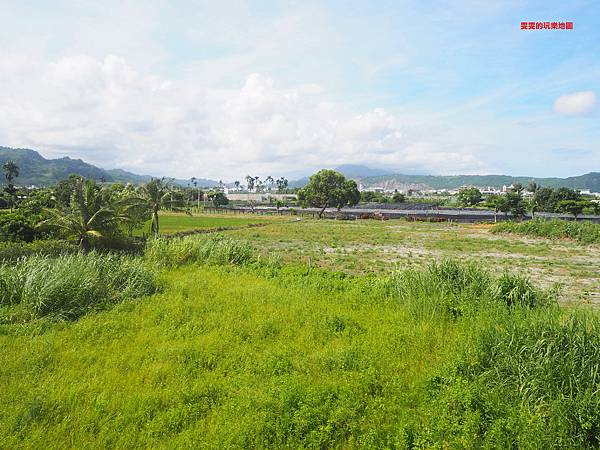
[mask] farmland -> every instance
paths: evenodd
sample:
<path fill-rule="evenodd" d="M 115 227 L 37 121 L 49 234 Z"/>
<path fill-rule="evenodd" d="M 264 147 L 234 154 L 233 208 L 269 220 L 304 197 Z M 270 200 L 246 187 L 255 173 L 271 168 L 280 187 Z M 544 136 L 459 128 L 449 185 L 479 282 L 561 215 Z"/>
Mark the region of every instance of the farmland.
<path fill-rule="evenodd" d="M 164 233 L 233 227 L 224 231 L 181 238 L 150 240 L 143 256 L 123 260 L 94 253 L 46 259 L 4 267 L 4 279 L 36 279 L 37 289 L 13 290 L 11 304 L 0 306 L 0 409 L 0 448 L 149 448 L 282 448 L 341 448 L 546 447 L 559 442 L 570 448 L 598 445 L 597 388 L 600 323 L 592 307 L 597 300 L 599 247 L 569 240 L 490 232 L 489 226 L 370 220 L 342 221 L 256 216 L 189 216 L 163 213 Z M 124 285 L 123 271 L 130 271 L 141 281 Z M 103 302 L 89 301 L 102 293 Z M 91 278 L 98 266 L 103 274 Z"/>
<path fill-rule="evenodd" d="M 210 230 L 220 228 L 226 228 L 241 227 L 254 224 L 270 223 L 274 221 L 283 220 L 283 217 L 273 216 L 257 216 L 249 215 L 239 216 L 228 214 L 204 215 L 188 215 L 181 213 L 166 213 L 161 215 L 161 232 L 164 234 L 169 234 L 197 230 Z M 149 235 L 149 223 L 135 231 L 137 235 Z"/>
<path fill-rule="evenodd" d="M 401 220 L 379 221 L 357 221 L 345 222 L 304 219 L 299 221 L 288 221 L 261 228 L 230 231 L 229 235 L 249 239 L 265 252 L 273 252 L 283 255 L 287 261 L 302 261 L 316 266 L 353 273 L 386 273 L 405 266 L 424 266 L 434 259 L 454 258 L 474 262 L 493 271 L 507 270 L 525 274 L 541 285 L 548 287 L 555 283 L 562 284 L 561 302 L 570 303 L 600 303 L 600 246 L 581 244 L 571 239 L 552 239 L 534 236 L 491 232 L 492 226 L 483 224 L 467 225 L 419 222 L 409 222 Z"/>
<path fill-rule="evenodd" d="M 546 2 L 307 2 L 89 1 L 29 2 L 5 0 L 0 38 L 3 55 L 0 86 L 0 450 L 126 449 L 311 450 L 600 449 L 600 148 L 598 63 L 600 57 L 599 2 Z"/>

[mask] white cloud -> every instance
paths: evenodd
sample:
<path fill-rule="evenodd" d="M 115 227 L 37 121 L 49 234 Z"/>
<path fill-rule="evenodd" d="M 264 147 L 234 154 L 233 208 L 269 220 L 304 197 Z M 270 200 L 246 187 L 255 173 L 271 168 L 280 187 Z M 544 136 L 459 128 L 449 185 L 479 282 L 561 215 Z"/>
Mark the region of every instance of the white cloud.
<path fill-rule="evenodd" d="M 48 157 L 65 156 L 78 157 L 105 167 L 121 167 L 138 172 L 187 178 L 193 175 L 228 179 L 243 177 L 246 173 L 273 174 L 299 173 L 346 163 L 360 163 L 396 169 L 444 173 L 473 171 L 482 167 L 472 153 L 445 142 L 443 136 L 434 139 L 405 125 L 400 117 L 380 108 L 358 114 L 328 100 L 319 86 L 312 84 L 281 88 L 273 79 L 259 74 L 250 74 L 239 89 L 210 89 L 185 81 L 172 81 L 139 73 L 122 58 L 110 55 L 101 60 L 83 54 L 63 58 L 48 64 L 23 59 L 0 61 L 0 135 L 6 140 L 0 144 L 40 149 Z"/>
<path fill-rule="evenodd" d="M 560 96 L 554 103 L 554 111 L 561 114 L 572 116 L 581 116 L 589 114 L 595 109 L 597 102 L 596 94 L 592 91 L 583 91 L 581 92 L 577 92 Z"/>

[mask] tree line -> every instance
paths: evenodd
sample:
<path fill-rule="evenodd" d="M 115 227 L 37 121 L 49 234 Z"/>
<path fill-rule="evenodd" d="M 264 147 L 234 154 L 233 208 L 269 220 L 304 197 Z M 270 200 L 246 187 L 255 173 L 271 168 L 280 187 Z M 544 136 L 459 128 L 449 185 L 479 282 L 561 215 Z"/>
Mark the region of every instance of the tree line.
<path fill-rule="evenodd" d="M 459 205 L 467 207 L 481 206 L 493 209 L 496 213 L 501 212 L 505 214 L 511 213 L 515 217 L 522 217 L 528 212 L 533 216 L 538 212 L 561 213 L 572 214 L 575 218 L 585 212 L 596 214 L 600 214 L 600 204 L 586 197 L 578 191 L 564 187 L 555 189 L 547 187 L 542 187 L 532 182 L 526 188 L 517 182 L 508 189 L 506 193 L 484 196 L 479 189 L 472 187 L 463 188 L 458 192 L 457 199 Z M 530 193 L 528 199 L 523 195 L 526 190 Z"/>
<path fill-rule="evenodd" d="M 220 187 L 205 192 L 198 186 L 195 178 L 191 179 L 188 188 L 177 187 L 166 179 L 153 179 L 139 186 L 119 183 L 107 184 L 73 175 L 50 188 L 20 190 L 15 187 L 14 180 L 19 176 L 19 168 L 9 160 L 2 167 L 6 183 L 0 201 L 0 208 L 10 209 L 0 215 L 0 240 L 29 242 L 36 239 L 63 238 L 74 240 L 84 250 L 133 236 L 133 231 L 149 223 L 152 235 L 157 236 L 160 232 L 160 210 L 189 213 L 194 206 L 200 207 L 200 201 L 209 200 L 214 207 L 223 206 L 229 202 L 223 191 L 221 181 Z M 580 192 L 565 188 L 554 189 L 538 186 L 534 183 L 526 188 L 531 193 L 530 198 L 524 198 L 525 188 L 519 184 L 513 185 L 505 194 L 484 196 L 477 188 L 464 188 L 459 191 L 457 199 L 461 206 L 482 206 L 520 218 L 528 211 L 533 215 L 538 211 L 571 213 L 576 217 L 586 211 L 599 213 L 599 205 L 584 197 Z M 390 198 L 380 193 L 359 192 L 356 182 L 333 170 L 324 169 L 312 175 L 304 187 L 297 190 L 299 205 L 319 208 L 319 218 L 329 208 L 341 208 L 355 205 L 361 202 L 404 202 L 405 196 L 397 192 Z M 288 191 L 288 181 L 283 177 L 276 179 L 269 176 L 263 181 L 259 177 L 247 175 L 247 190 L 251 192 L 264 192 L 276 188 L 278 192 Z"/>
<path fill-rule="evenodd" d="M 43 188 L 17 188 L 13 183 L 19 175 L 19 168 L 13 161 L 7 161 L 2 167 L 6 184 L 0 194 L 0 209 L 10 210 L 0 214 L 0 241 L 30 242 L 34 240 L 55 238 L 73 240 L 83 249 L 107 246 L 132 236 L 134 231 L 149 223 L 151 235 L 157 236 L 160 232 L 160 210 L 188 213 L 195 207 L 205 206 L 207 201 L 216 208 L 230 203 L 224 192 L 224 183 L 206 191 L 198 185 L 198 180 L 193 176 L 187 188 L 176 185 L 167 178 L 153 179 L 139 186 L 120 183 L 107 184 L 73 174 L 54 186 Z M 249 190 L 256 192 L 270 191 L 276 186 L 278 193 L 288 190 L 288 181 L 284 176 L 278 179 L 268 176 L 263 182 L 258 176 L 248 177 L 253 182 L 248 185 Z M 236 188 L 241 184 L 235 181 Z"/>

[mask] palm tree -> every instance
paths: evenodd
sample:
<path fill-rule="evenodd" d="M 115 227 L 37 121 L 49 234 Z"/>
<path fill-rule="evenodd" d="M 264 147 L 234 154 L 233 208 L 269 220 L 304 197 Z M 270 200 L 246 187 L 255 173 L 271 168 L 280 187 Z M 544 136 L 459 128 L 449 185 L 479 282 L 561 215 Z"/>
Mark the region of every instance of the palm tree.
<path fill-rule="evenodd" d="M 269 175 L 269 176 L 266 177 L 265 182 L 266 185 L 269 192 L 271 191 L 274 181 L 273 177 Z"/>
<path fill-rule="evenodd" d="M 120 223 L 128 222 L 130 218 L 127 213 L 128 207 L 128 199 L 113 201 L 108 190 L 100 188 L 94 180 L 86 180 L 82 177 L 75 180 L 70 201 L 70 208 L 65 210 L 51 209 L 44 209 L 49 218 L 38 225 L 45 225 L 60 230 L 68 237 L 76 239 L 80 248 L 86 250 L 92 247 L 94 242 L 117 230 Z"/>
<path fill-rule="evenodd" d="M 12 184 L 13 179 L 19 176 L 20 170 L 18 166 L 12 161 L 8 160 L 2 166 L 7 184 Z"/>
<path fill-rule="evenodd" d="M 150 211 L 151 217 L 151 231 L 155 236 L 159 236 L 159 211 L 165 209 L 169 209 L 176 212 L 183 212 L 190 214 L 188 210 L 181 208 L 181 203 L 178 199 L 173 200 L 173 190 L 169 184 L 164 179 L 153 179 L 141 187 L 138 192 L 139 197 L 132 199 L 137 207 L 141 207 Z"/>
<path fill-rule="evenodd" d="M 4 163 L 2 167 L 7 184 L 7 185 L 4 189 L 9 196 L 10 200 L 10 207 L 11 213 L 15 202 L 16 193 L 17 191 L 12 183 L 13 179 L 19 176 L 20 169 L 13 161 L 9 160 Z"/>
<path fill-rule="evenodd" d="M 287 188 L 288 184 L 288 180 L 284 177 L 280 177 L 280 178 L 276 180 L 277 188 L 278 192 L 281 193 Z"/>
<path fill-rule="evenodd" d="M 247 175 L 245 178 L 245 179 L 247 183 L 247 188 L 248 192 L 252 192 L 252 191 L 254 188 L 254 177 Z"/>
<path fill-rule="evenodd" d="M 254 179 L 255 192 L 257 193 L 262 192 L 264 188 L 264 184 L 262 180 L 261 181 L 259 176 L 255 176 Z"/>

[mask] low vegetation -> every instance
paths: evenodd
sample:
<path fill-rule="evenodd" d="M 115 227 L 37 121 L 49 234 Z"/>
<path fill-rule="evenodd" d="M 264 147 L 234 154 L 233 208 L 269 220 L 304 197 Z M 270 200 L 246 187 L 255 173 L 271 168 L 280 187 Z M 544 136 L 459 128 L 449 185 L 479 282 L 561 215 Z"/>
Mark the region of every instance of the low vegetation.
<path fill-rule="evenodd" d="M 25 257 L 35 255 L 55 257 L 66 254 L 78 253 L 78 249 L 76 245 L 67 241 L 53 240 L 37 240 L 30 243 L 16 242 L 0 242 L 0 264 L 13 263 Z"/>
<path fill-rule="evenodd" d="M 243 227 L 251 225 L 270 223 L 285 219 L 275 216 L 239 216 L 230 214 L 204 215 L 193 215 L 177 214 L 166 212 L 161 214 L 160 222 L 162 235 L 169 235 L 179 233 L 190 232 L 200 230 L 213 230 Z M 135 230 L 134 234 L 141 236 L 150 234 L 150 225 L 148 223 L 142 228 Z"/>
<path fill-rule="evenodd" d="M 0 247 L 0 448 L 550 448 L 592 448 L 600 446 L 600 319 L 595 311 L 559 308 L 559 287 L 543 270 L 577 258 L 571 274 L 594 283 L 597 246 L 492 235 L 481 227 L 402 222 L 291 220 L 276 218 L 183 215 L 206 200 L 197 185 L 182 191 L 159 179 L 141 187 L 100 184 L 74 177 L 49 190 L 32 191 L 26 200 L 12 188 L 6 191 L 11 212 L 1 213 L 0 234 L 11 238 Z M 323 208 L 356 204 L 361 199 L 355 184 L 332 171 L 321 171 L 298 193 L 302 203 Z M 585 243 L 598 242 L 598 224 L 536 220 L 531 222 L 497 224 L 491 231 L 552 237 L 570 237 Z M 497 212 L 524 214 L 523 187 L 515 186 L 493 206 Z M 287 188 L 287 181 L 247 176 L 248 188 L 258 193 L 277 183 L 279 192 Z M 580 198 L 564 199 L 570 192 L 549 192 L 556 207 L 580 212 Z M 472 206 L 483 201 L 477 191 L 463 192 L 462 200 Z M 190 229 L 203 232 L 183 237 L 160 235 Z M 5 167 L 8 184 L 18 175 L 14 167 Z M 134 235 L 146 227 L 152 235 L 147 241 Z M 219 204 L 215 188 L 210 197 Z"/>
<path fill-rule="evenodd" d="M 409 307 L 416 317 L 432 319 L 440 315 L 455 318 L 468 314 L 475 314 L 491 305 L 500 305 L 512 308 L 517 307 L 532 308 L 546 306 L 556 301 L 556 290 L 544 290 L 536 288 L 527 278 L 507 272 L 498 277 L 494 277 L 474 263 L 461 264 L 454 260 L 446 260 L 439 262 L 434 262 L 424 269 L 407 269 L 396 272 L 392 277 L 392 292 Z"/>
<path fill-rule="evenodd" d="M 4 311 L 4 320 L 19 321 L 48 316 L 58 319 L 74 319 L 91 310 L 101 309 L 127 298 L 139 297 L 154 293 L 158 288 L 155 274 L 145 268 L 141 260 L 129 257 L 91 253 L 78 253 L 59 257 L 32 256 L 21 260 L 15 264 L 0 266 L 0 305 L 9 309 Z"/>
<path fill-rule="evenodd" d="M 248 448 L 309 447 L 391 448 L 456 447 L 587 447 L 599 445 L 600 324 L 595 313 L 569 312 L 556 307 L 556 291 L 538 288 L 525 277 L 508 273 L 494 274 L 474 265 L 450 260 L 437 261 L 423 268 L 403 267 L 388 275 L 352 275 L 263 257 L 250 244 L 217 233 L 150 241 L 143 257 L 133 258 L 108 254 L 82 253 L 54 258 L 34 256 L 1 267 L 2 318 L 27 315 L 28 323 L 0 325 L 0 405 L 4 413 L 0 421 L 0 447 L 26 447 L 170 447 L 194 446 Z M 36 324 L 46 316 L 54 319 L 44 328 Z"/>
<path fill-rule="evenodd" d="M 538 218 L 534 220 L 519 222 L 515 222 L 509 221 L 496 224 L 490 231 L 497 233 L 515 233 L 536 236 L 551 238 L 567 238 L 574 239 L 582 243 L 587 244 L 596 243 L 600 242 L 600 225 L 591 222 L 581 221 L 547 220 Z"/>
<path fill-rule="evenodd" d="M 176 267 L 188 264 L 229 264 L 244 265 L 256 260 L 255 252 L 247 243 L 215 234 L 203 236 L 191 236 L 170 239 L 160 238 L 149 241 L 145 255 L 147 261 L 159 267 Z"/>
<path fill-rule="evenodd" d="M 597 316 L 589 313 L 563 313 L 556 308 L 537 310 L 516 310 L 509 314 L 481 316 L 471 324 L 473 331 L 467 334 L 458 351 L 437 374 L 427 377 L 430 402 L 429 427 L 416 434 L 416 442 L 429 444 L 445 442 L 466 448 L 597 448 L 600 443 L 599 375 L 600 337 L 600 322 Z"/>

